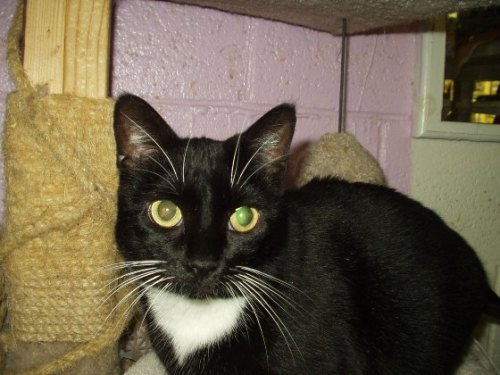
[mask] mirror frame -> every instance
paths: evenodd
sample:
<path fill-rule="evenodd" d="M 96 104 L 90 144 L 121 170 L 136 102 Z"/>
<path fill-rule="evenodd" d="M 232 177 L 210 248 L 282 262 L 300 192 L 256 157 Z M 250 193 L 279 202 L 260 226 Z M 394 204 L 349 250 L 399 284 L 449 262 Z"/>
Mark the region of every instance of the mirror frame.
<path fill-rule="evenodd" d="M 445 26 L 446 18 L 441 18 L 430 23 L 426 31 L 422 33 L 421 46 L 420 75 L 420 86 L 416 98 L 414 111 L 415 117 L 414 137 L 419 138 L 431 138 L 500 142 L 500 125 L 481 124 L 458 122 L 442 121 L 441 114 L 443 103 L 443 96 L 446 38 Z"/>

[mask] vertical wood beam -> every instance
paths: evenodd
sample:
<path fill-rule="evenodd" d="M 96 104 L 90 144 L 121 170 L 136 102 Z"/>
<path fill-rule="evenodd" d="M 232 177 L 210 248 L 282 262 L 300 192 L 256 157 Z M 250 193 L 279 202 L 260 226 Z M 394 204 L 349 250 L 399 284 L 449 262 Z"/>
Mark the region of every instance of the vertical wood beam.
<path fill-rule="evenodd" d="M 24 56 L 23 65 L 26 72 L 31 81 L 34 85 L 43 84 L 47 84 L 51 93 L 63 93 L 64 41 L 64 23 L 66 11 L 66 1 L 60 0 L 26 0 L 24 48 Z"/>
<path fill-rule="evenodd" d="M 47 84 L 50 92 L 54 94 L 61 93 L 96 98 L 108 96 L 109 88 L 111 0 L 26 0 L 25 40 L 23 65 L 33 85 Z"/>

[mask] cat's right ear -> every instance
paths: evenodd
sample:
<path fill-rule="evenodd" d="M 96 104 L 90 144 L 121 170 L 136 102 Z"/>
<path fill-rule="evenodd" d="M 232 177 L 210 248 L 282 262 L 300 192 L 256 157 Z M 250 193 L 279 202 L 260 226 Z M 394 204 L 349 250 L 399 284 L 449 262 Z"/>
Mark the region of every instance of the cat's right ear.
<path fill-rule="evenodd" d="M 117 159 L 119 167 L 130 168 L 135 167 L 141 159 L 148 155 L 161 151 L 162 148 L 167 148 L 169 145 L 178 140 L 178 136 L 174 132 L 153 107 L 144 100 L 136 96 L 130 94 L 126 94 L 119 97 L 115 105 L 114 112 L 114 130 L 117 149 Z"/>

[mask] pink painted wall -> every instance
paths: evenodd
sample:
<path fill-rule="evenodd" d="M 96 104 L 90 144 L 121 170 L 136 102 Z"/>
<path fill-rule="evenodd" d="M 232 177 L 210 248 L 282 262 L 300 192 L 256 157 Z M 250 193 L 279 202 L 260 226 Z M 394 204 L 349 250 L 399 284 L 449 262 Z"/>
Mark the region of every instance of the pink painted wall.
<path fill-rule="evenodd" d="M 129 92 L 146 97 L 181 135 L 205 135 L 221 139 L 240 131 L 273 106 L 285 101 L 296 103 L 299 117 L 294 143 L 298 146 L 314 141 L 326 132 L 337 132 L 338 91 L 340 68 L 340 38 L 327 34 L 285 24 L 194 7 L 154 1 L 124 0 L 117 3 L 114 42 L 112 95 Z M 415 56 L 417 35 L 412 32 L 351 37 L 349 58 L 347 130 L 353 133 L 379 160 L 385 172 L 389 185 L 408 193 L 410 161 L 409 157 Z"/>
<path fill-rule="evenodd" d="M 18 1 L 16 0 L 1 0 L 0 7 L 0 123 L 3 127 L 3 119 L 5 108 L 5 99 L 8 93 L 15 89 L 14 82 L 10 79 L 6 57 L 7 52 L 6 49 L 8 29 L 9 29 Z"/>
<path fill-rule="evenodd" d="M 123 0 L 116 2 L 112 78 L 112 95 L 126 91 L 140 95 L 151 101 L 181 135 L 205 135 L 221 139 L 241 130 L 273 106 L 285 101 L 297 104 L 299 118 L 294 142 L 295 146 L 314 141 L 326 132 L 336 132 L 337 126 L 338 91 L 340 56 L 340 38 L 295 26 L 194 7 L 177 5 L 161 1 Z M 367 36 L 355 36 L 350 38 L 347 114 L 347 130 L 353 133 L 379 159 L 390 185 L 405 193 L 409 191 L 410 171 L 409 149 L 412 118 L 413 83 L 418 33 L 390 33 Z M 3 117 L 5 95 L 14 88 L 8 76 L 5 58 L 5 39 L 17 0 L 1 0 L 0 5 L 0 121 Z"/>
<path fill-rule="evenodd" d="M 7 35 L 17 4 L 17 0 L 0 0 L 0 144 L 2 144 L 3 127 L 5 107 L 5 101 L 8 93 L 14 90 L 15 86 L 9 75 L 7 62 L 6 61 L 6 53 Z M 4 186 L 3 159 L 3 152 L 0 152 L 0 224 L 3 223 L 4 211 L 4 207 L 3 203 L 5 191 Z"/>

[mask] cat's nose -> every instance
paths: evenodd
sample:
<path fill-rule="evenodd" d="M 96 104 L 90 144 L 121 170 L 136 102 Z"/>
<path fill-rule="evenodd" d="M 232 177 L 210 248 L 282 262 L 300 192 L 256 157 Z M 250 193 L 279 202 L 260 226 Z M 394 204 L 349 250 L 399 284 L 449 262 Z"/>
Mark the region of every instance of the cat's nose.
<path fill-rule="evenodd" d="M 218 263 L 212 260 L 204 259 L 199 259 L 195 260 L 191 260 L 186 263 L 185 266 L 186 271 L 197 277 L 206 277 L 213 273 L 217 269 Z"/>

